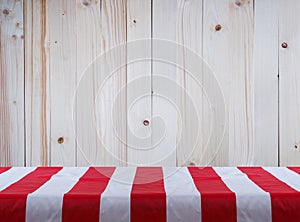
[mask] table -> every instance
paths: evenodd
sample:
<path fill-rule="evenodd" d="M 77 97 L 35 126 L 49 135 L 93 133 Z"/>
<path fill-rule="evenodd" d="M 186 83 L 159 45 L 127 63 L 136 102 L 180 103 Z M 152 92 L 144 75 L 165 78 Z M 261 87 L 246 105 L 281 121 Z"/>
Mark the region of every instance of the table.
<path fill-rule="evenodd" d="M 36 221 L 40 222 L 51 221 L 82 221 L 121 222 L 125 221 L 142 222 L 153 222 L 165 221 L 172 222 L 183 221 L 187 222 L 201 221 L 205 222 L 222 221 L 253 221 L 257 222 L 278 221 L 300 221 L 300 167 L 165 167 L 0 167 L 0 221 L 11 222 L 18 221 Z"/>

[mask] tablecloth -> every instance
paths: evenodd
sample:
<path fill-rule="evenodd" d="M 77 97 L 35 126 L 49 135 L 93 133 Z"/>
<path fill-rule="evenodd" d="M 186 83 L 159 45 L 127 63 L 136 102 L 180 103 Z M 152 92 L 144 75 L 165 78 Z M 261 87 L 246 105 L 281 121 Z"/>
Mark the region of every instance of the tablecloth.
<path fill-rule="evenodd" d="M 300 221 L 300 167 L 160 167 L 0 167 L 0 222 L 26 221 L 30 222 L 61 221 L 66 222 L 73 221 L 129 222 L 157 222 L 164 221 L 173 222 L 182 221 L 186 222 L 243 221 L 263 222 L 276 221 Z"/>

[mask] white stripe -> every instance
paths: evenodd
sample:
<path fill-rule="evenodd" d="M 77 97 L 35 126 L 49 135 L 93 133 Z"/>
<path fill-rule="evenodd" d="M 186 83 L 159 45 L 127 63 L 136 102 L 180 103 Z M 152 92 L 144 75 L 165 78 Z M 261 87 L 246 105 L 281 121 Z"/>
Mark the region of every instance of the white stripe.
<path fill-rule="evenodd" d="M 0 174 L 0 191 L 4 190 L 5 189 L 9 186 L 18 181 L 24 177 L 28 174 L 36 169 L 36 167 L 14 167 Z"/>
<path fill-rule="evenodd" d="M 270 194 L 266 192 L 249 179 L 247 175 L 243 173 L 235 167 L 215 167 L 213 168 L 216 172 L 222 179 L 222 180 L 230 190 L 236 194 L 237 208 L 237 221 L 240 222 L 253 221 L 268 222 L 272 222 L 271 203 Z"/>
<path fill-rule="evenodd" d="M 164 184 L 166 193 L 167 211 L 167 222 L 177 222 L 181 221 L 185 222 L 192 222 L 197 221 L 201 222 L 201 207 L 200 194 L 196 187 L 192 178 L 187 168 L 167 167 L 163 168 L 164 178 Z"/>
<path fill-rule="evenodd" d="M 288 185 L 294 189 L 298 191 L 300 191 L 300 178 L 299 174 L 287 168 L 283 167 L 263 167 L 266 171 L 270 173 L 274 176 Z"/>
<path fill-rule="evenodd" d="M 117 168 L 113 174 L 105 190 L 101 195 L 100 208 L 100 222 L 130 222 L 130 198 L 132 186 L 134 179 L 136 171 L 136 167 L 128 167 L 124 168 Z"/>
<path fill-rule="evenodd" d="M 50 180 L 34 192 L 28 195 L 27 199 L 26 210 L 26 222 L 54 221 L 59 222 L 62 218 L 62 213 L 63 195 L 69 191 L 78 181 L 81 176 L 87 171 L 88 167 L 69 167 L 61 169 L 57 174 L 52 176 Z"/>

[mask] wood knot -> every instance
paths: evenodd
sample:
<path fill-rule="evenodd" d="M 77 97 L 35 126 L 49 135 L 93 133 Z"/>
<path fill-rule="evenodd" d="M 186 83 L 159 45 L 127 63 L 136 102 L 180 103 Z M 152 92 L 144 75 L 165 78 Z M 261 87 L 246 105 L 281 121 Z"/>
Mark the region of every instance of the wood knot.
<path fill-rule="evenodd" d="M 289 45 L 285 42 L 284 42 L 281 44 L 282 48 L 287 48 L 288 46 Z"/>
<path fill-rule="evenodd" d="M 196 166 L 196 163 L 194 161 L 190 161 L 188 165 L 191 166 Z"/>
<path fill-rule="evenodd" d="M 143 123 L 146 127 L 147 126 L 150 124 L 149 120 L 144 120 Z"/>
<path fill-rule="evenodd" d="M 14 33 L 12 36 L 13 39 L 16 39 L 17 37 Z"/>
<path fill-rule="evenodd" d="M 87 7 L 91 4 L 87 1 L 84 1 L 82 4 L 86 7 Z"/>
<path fill-rule="evenodd" d="M 132 22 L 136 24 L 136 20 L 132 20 L 134 21 Z"/>
<path fill-rule="evenodd" d="M 63 137 L 59 137 L 57 140 L 58 143 L 61 144 L 64 142 L 64 138 Z"/>
<path fill-rule="evenodd" d="M 9 9 L 4 9 L 3 12 L 4 15 L 8 15 L 10 13 Z"/>
<path fill-rule="evenodd" d="M 294 148 L 297 149 L 298 149 L 298 145 L 294 145 Z"/>
<path fill-rule="evenodd" d="M 220 31 L 222 27 L 220 24 L 217 24 L 215 27 L 216 32 L 217 31 Z"/>
<path fill-rule="evenodd" d="M 242 4 L 243 3 L 239 0 L 236 0 L 235 3 L 236 6 L 240 7 Z"/>

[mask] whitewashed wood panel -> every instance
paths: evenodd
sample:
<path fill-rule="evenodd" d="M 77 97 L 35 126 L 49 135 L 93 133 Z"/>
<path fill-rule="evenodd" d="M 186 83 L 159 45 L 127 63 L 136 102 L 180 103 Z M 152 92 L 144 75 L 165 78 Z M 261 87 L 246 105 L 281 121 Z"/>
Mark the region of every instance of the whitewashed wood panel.
<path fill-rule="evenodd" d="M 47 61 L 49 50 L 49 45 L 47 44 L 46 27 L 47 22 L 46 17 L 46 1 L 35 0 L 33 1 L 24 1 L 24 9 L 25 45 L 25 101 L 26 151 L 26 166 L 46 165 L 50 165 L 50 98 L 49 87 L 50 82 L 49 75 L 49 66 Z"/>
<path fill-rule="evenodd" d="M 151 164 L 153 161 L 153 155 L 151 147 L 151 85 L 151 60 L 148 58 L 151 58 L 151 24 L 152 26 L 151 17 L 151 0 L 127 0 L 127 42 L 133 42 L 128 44 L 137 45 L 141 45 L 141 47 L 129 47 L 127 51 L 128 64 L 127 65 L 127 115 L 128 121 L 127 136 L 128 162 L 130 165 Z M 135 58 L 138 53 L 147 56 L 138 61 L 131 61 L 131 58 Z M 141 42 L 141 44 L 135 43 L 135 41 Z"/>
<path fill-rule="evenodd" d="M 49 52 L 47 60 L 49 65 L 50 97 L 50 113 L 51 111 L 50 126 L 51 139 L 50 141 L 51 151 L 50 164 L 53 165 L 75 166 L 75 154 L 76 148 L 74 132 L 74 125 L 72 121 L 73 97 L 76 84 L 76 11 L 76 6 L 75 1 L 47 1 L 46 10 L 47 8 L 46 15 L 47 25 L 46 30 L 47 40 L 47 44 L 49 48 Z"/>
<path fill-rule="evenodd" d="M 24 53 L 23 20 L 23 1 L 9 0 L 1 0 L 0 3 L 0 139 L 0 166 L 5 165 L 24 166 L 24 93 Z"/>
<path fill-rule="evenodd" d="M 299 21 L 300 17 L 299 13 L 300 7 L 300 1 L 290 0 L 285 1 L 280 0 L 279 11 L 279 57 L 279 102 L 280 106 L 279 110 L 280 126 L 280 158 L 279 162 L 281 166 L 300 164 L 300 93 L 299 89 L 300 83 L 299 67 L 300 51 L 300 26 Z"/>
<path fill-rule="evenodd" d="M 255 100 L 254 118 L 255 116 L 254 127 L 254 158 L 253 163 L 257 165 L 274 166 L 278 166 L 278 85 L 278 12 L 279 0 L 255 0 L 254 17 L 254 85 Z"/>

